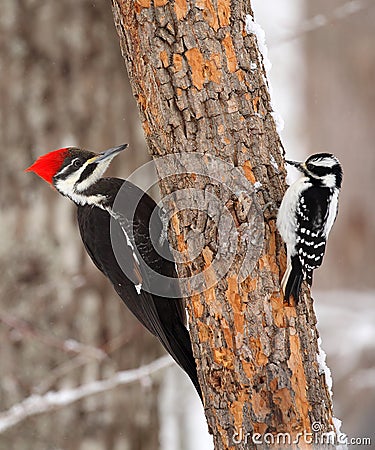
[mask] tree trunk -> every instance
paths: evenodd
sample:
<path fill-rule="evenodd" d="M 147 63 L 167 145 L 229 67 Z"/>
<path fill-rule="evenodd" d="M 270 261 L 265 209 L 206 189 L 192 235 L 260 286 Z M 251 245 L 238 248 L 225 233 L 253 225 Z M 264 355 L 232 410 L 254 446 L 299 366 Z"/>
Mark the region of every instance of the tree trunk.
<path fill-rule="evenodd" d="M 188 300 L 191 336 L 205 402 L 206 417 L 217 449 L 264 447 L 251 439 L 257 433 L 289 433 L 292 440 L 300 433 L 311 433 L 313 422 L 318 422 L 320 431 L 332 431 L 332 407 L 324 376 L 318 367 L 316 318 L 307 290 L 297 307 L 284 305 L 279 282 L 285 268 L 285 250 L 276 231 L 275 217 L 264 207 L 272 201 L 271 209 L 280 203 L 286 185 L 282 147 L 275 127 L 262 57 L 258 49 L 256 36 L 245 30 L 246 15 L 254 16 L 248 1 L 212 0 L 112 0 L 116 26 L 149 149 L 156 163 L 165 207 L 170 212 L 170 241 L 182 256 L 178 268 Z M 300 447 L 306 446 L 301 438 Z"/>

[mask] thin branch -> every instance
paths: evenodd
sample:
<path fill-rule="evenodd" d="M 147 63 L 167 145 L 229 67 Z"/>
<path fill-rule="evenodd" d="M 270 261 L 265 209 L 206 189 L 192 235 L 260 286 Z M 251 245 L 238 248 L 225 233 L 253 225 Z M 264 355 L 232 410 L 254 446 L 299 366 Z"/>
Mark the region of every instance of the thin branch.
<path fill-rule="evenodd" d="M 270 44 L 270 47 L 274 48 L 280 45 L 302 37 L 308 33 L 313 32 L 319 29 L 338 22 L 364 10 L 374 6 L 374 2 L 367 0 L 351 0 L 334 9 L 329 13 L 325 15 L 323 14 L 318 14 L 304 21 L 296 32 L 284 38 Z"/>
<path fill-rule="evenodd" d="M 135 369 L 117 372 L 111 378 L 96 381 L 85 384 L 73 389 L 65 389 L 58 391 L 51 391 L 42 396 L 38 395 L 33 395 L 16 404 L 7 410 L 0 413 L 0 433 L 4 432 L 10 428 L 22 422 L 29 417 L 53 411 L 76 402 L 84 398 L 111 390 L 119 386 L 142 380 L 149 377 L 153 374 L 173 364 L 170 356 L 164 356 L 148 364 Z"/>
<path fill-rule="evenodd" d="M 44 393 L 62 377 L 67 375 L 71 371 L 78 369 L 93 361 L 84 354 L 79 354 L 60 364 L 51 370 L 46 378 L 41 381 L 38 385 L 32 388 L 32 393 L 40 395 Z M 131 341 L 139 330 L 139 326 L 134 326 L 130 335 L 128 329 L 107 342 L 102 346 L 105 353 L 108 356 Z"/>
<path fill-rule="evenodd" d="M 22 319 L 9 314 L 8 313 L 0 312 L 0 320 L 11 328 L 16 330 L 22 337 L 30 337 L 39 341 L 50 347 L 56 348 L 67 353 L 74 353 L 78 355 L 83 355 L 93 359 L 93 358 L 100 361 L 106 358 L 107 354 L 101 349 L 89 345 L 83 344 L 73 339 L 62 340 L 54 336 L 45 334 L 39 330 L 32 324 Z"/>

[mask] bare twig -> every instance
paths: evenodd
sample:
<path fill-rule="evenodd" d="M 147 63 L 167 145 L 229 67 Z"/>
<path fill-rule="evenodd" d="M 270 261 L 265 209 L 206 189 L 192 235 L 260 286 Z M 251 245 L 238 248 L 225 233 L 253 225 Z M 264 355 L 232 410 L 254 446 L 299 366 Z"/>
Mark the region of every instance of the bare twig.
<path fill-rule="evenodd" d="M 32 389 L 33 393 L 41 395 L 53 386 L 61 377 L 65 376 L 70 372 L 84 366 L 92 361 L 92 359 L 83 354 L 79 354 L 60 364 L 51 370 L 46 378 L 42 380 L 39 384 Z M 115 351 L 131 341 L 136 333 L 139 329 L 139 326 L 134 326 L 131 333 L 127 330 L 105 343 L 102 347 L 106 355 L 109 356 Z"/>
<path fill-rule="evenodd" d="M 346 18 L 359 12 L 374 6 L 374 2 L 367 0 L 351 0 L 334 9 L 329 13 L 325 15 L 323 14 L 318 14 L 302 22 L 302 23 L 298 30 L 292 34 L 276 42 L 272 42 L 270 46 L 273 48 L 285 43 L 302 37 L 308 33 L 315 31 L 321 28 L 338 22 Z"/>
<path fill-rule="evenodd" d="M 48 346 L 59 349 L 62 351 L 69 353 L 74 353 L 78 355 L 84 355 L 89 358 L 98 360 L 102 360 L 107 357 L 107 354 L 101 349 L 89 345 L 83 344 L 73 339 L 63 340 L 49 334 L 48 335 L 40 331 L 32 324 L 22 319 L 4 312 L 0 312 L 0 320 L 11 328 L 16 330 L 22 337 L 30 337 L 39 341 Z"/>
<path fill-rule="evenodd" d="M 121 385 L 124 385 L 150 377 L 153 374 L 171 365 L 173 360 L 168 356 L 164 356 L 148 364 L 135 369 L 117 372 L 111 377 L 105 380 L 99 380 L 85 384 L 73 389 L 65 389 L 58 391 L 51 391 L 42 396 L 38 395 L 33 395 L 14 405 L 9 409 L 0 413 L 0 433 L 2 433 L 32 416 L 52 411 L 71 404 L 84 398 L 111 390 Z"/>

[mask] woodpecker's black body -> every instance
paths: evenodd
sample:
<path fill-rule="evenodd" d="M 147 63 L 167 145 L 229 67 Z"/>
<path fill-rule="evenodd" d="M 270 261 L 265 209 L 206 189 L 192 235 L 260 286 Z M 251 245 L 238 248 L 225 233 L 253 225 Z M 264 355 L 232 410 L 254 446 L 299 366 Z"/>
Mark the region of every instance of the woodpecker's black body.
<path fill-rule="evenodd" d="M 96 266 L 111 282 L 117 293 L 135 316 L 151 333 L 157 337 L 168 352 L 189 376 L 202 399 L 202 395 L 198 380 L 196 367 L 189 334 L 185 326 L 185 308 L 176 283 L 167 284 L 162 288 L 163 295 L 153 294 L 148 267 L 170 279 L 177 278 L 175 265 L 166 240 L 161 238 L 164 232 L 159 209 L 153 200 L 136 186 L 124 180 L 116 178 L 100 178 L 113 156 L 127 146 L 121 146 L 98 155 L 79 149 L 63 149 L 41 157 L 29 170 L 35 172 L 53 185 L 64 195 L 76 202 L 79 228 L 83 243 L 89 255 Z M 121 208 L 114 211 L 114 202 L 120 192 Z M 56 158 L 61 158 L 60 164 L 55 163 Z M 116 244 L 116 253 L 112 248 Z M 52 166 L 55 173 L 50 173 Z M 63 155 L 57 153 L 66 151 Z"/>
<path fill-rule="evenodd" d="M 158 338 L 168 352 L 190 377 L 200 396 L 201 394 L 196 371 L 196 366 L 191 347 L 189 334 L 184 324 L 186 317 L 182 299 L 160 297 L 140 289 L 139 295 L 133 281 L 129 280 L 124 274 L 123 267 L 127 265 L 127 270 L 133 271 L 134 280 L 138 277 L 139 285 L 147 282 L 138 271 L 137 263 L 134 259 L 132 248 L 128 246 L 121 224 L 106 211 L 94 206 L 78 206 L 78 222 L 82 240 L 89 255 L 97 267 L 111 282 L 115 290 L 138 320 L 154 335 Z M 149 237 L 149 221 L 156 204 L 147 194 L 141 193 L 142 197 L 131 221 L 135 240 L 135 247 L 139 249 L 140 257 L 157 272 L 173 278 L 177 277 L 174 263 L 164 259 L 158 254 Z M 137 187 L 121 179 L 107 178 L 99 180 L 95 188 L 99 192 L 107 194 L 109 207 L 111 207 L 119 189 L 122 189 L 122 196 L 129 194 L 129 204 L 133 204 L 133 191 L 139 191 Z M 122 244 L 120 266 L 113 251 L 110 232 L 115 233 L 113 240 Z M 161 221 L 155 223 L 156 214 L 153 221 L 153 232 L 162 234 L 163 228 Z M 121 212 L 126 215 L 126 210 Z"/>
<path fill-rule="evenodd" d="M 295 246 L 296 254 L 291 257 L 292 266 L 292 270 L 287 283 L 285 291 L 285 297 L 288 298 L 292 295 L 297 302 L 298 300 L 300 289 L 304 278 L 311 287 L 313 279 L 313 270 L 319 267 L 322 263 L 326 245 L 326 236 L 323 224 L 327 221 L 332 195 L 332 190 L 329 188 L 324 188 L 318 185 L 312 186 L 304 191 L 300 198 L 300 203 L 297 209 L 297 224 L 296 231 L 298 236 Z"/>

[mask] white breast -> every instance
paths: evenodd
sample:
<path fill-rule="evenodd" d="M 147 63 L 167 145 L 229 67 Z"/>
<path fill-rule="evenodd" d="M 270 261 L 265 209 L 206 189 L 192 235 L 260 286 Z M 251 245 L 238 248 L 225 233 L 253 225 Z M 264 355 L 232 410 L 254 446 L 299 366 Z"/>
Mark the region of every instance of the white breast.
<path fill-rule="evenodd" d="M 296 232 L 297 226 L 295 213 L 297 209 L 297 205 L 300 200 L 300 194 L 306 189 L 311 186 L 311 184 L 306 177 L 301 177 L 288 188 L 284 196 L 279 209 L 277 219 L 277 227 L 281 236 L 286 244 L 289 257 L 293 256 L 296 243 Z"/>
<path fill-rule="evenodd" d="M 337 213 L 338 207 L 338 196 L 339 192 L 338 189 L 334 189 L 329 207 L 327 219 L 324 231 L 326 238 L 328 238 L 329 233 L 335 221 Z"/>

